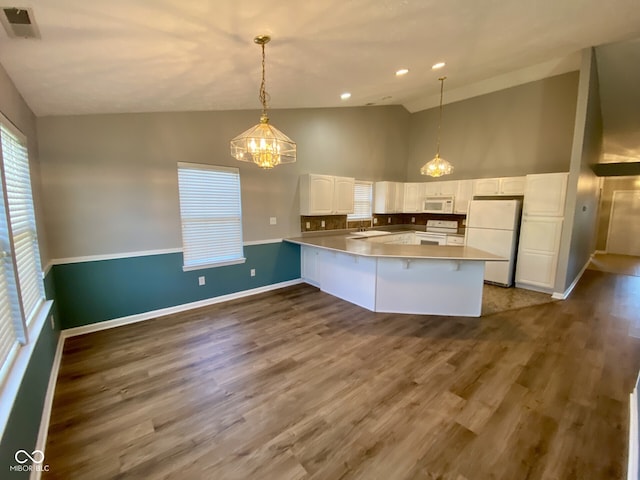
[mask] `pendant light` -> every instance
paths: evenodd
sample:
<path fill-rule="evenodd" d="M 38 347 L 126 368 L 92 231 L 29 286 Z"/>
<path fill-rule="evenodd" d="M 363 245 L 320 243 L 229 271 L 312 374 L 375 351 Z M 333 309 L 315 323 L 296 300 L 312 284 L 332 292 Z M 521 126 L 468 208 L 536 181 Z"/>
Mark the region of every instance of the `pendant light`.
<path fill-rule="evenodd" d="M 423 175 L 427 175 L 433 177 L 438 177 L 453 173 L 453 166 L 447 161 L 439 156 L 440 140 L 440 134 L 442 119 L 443 88 L 446 77 L 440 77 L 439 80 L 441 82 L 439 114 L 439 121 L 437 135 L 437 151 L 435 157 L 423 166 L 419 172 Z"/>
<path fill-rule="evenodd" d="M 265 169 L 270 169 L 280 164 L 287 163 L 292 163 L 296 161 L 296 144 L 283 133 L 269 123 L 269 119 L 267 115 L 267 101 L 268 95 L 265 89 L 265 45 L 272 39 L 266 35 L 261 35 L 254 38 L 254 42 L 262 47 L 262 79 L 260 87 L 259 96 L 262 106 L 262 112 L 259 123 L 232 139 L 230 143 L 231 154 L 236 160 L 248 162 L 252 162 Z"/>

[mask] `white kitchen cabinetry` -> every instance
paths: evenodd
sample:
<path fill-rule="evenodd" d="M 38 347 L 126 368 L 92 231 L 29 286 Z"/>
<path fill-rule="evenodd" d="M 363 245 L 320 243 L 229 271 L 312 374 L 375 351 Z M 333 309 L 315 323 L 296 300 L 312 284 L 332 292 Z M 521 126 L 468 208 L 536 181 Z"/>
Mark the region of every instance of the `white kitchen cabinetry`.
<path fill-rule="evenodd" d="M 525 190 L 526 178 L 528 177 L 523 176 L 519 177 L 507 177 L 495 178 L 477 179 L 473 180 L 473 196 L 479 196 L 506 195 L 523 195 Z"/>
<path fill-rule="evenodd" d="M 301 277 L 306 282 L 316 286 L 320 286 L 319 261 L 319 255 L 320 249 L 305 246 L 301 246 Z"/>
<path fill-rule="evenodd" d="M 529 216 L 522 219 L 516 274 L 516 284 L 520 283 L 552 290 L 554 286 L 562 230 L 563 218 L 557 217 L 533 217 Z"/>
<path fill-rule="evenodd" d="M 516 286 L 530 286 L 536 289 L 550 290 L 554 288 L 562 231 L 568 173 L 553 173 L 527 175 L 517 262 L 516 269 Z"/>
<path fill-rule="evenodd" d="M 403 208 L 404 188 L 404 184 L 400 182 L 381 181 L 383 182 L 376 182 L 374 186 L 374 213 L 382 214 L 395 213 L 401 213 Z"/>
<path fill-rule="evenodd" d="M 568 173 L 553 173 L 549 174 L 537 174 L 527 175 L 523 212 L 524 216 L 549 216 L 560 217 L 564 215 L 565 204 Z"/>
<path fill-rule="evenodd" d="M 458 181 L 434 181 L 430 182 L 426 182 L 424 185 L 425 196 L 455 196 L 457 192 L 458 185 Z"/>
<path fill-rule="evenodd" d="M 473 195 L 478 196 L 497 195 L 499 191 L 499 178 L 487 178 L 483 179 L 477 179 L 473 180 Z"/>
<path fill-rule="evenodd" d="M 454 206 L 454 213 L 459 214 L 467 214 L 469 202 L 473 197 L 473 180 L 461 180 L 457 182 L 457 191 L 455 195 Z"/>
<path fill-rule="evenodd" d="M 353 213 L 354 191 L 355 179 L 347 177 L 338 177 L 326 175 L 310 174 L 306 174 L 300 176 L 300 209 L 301 215 L 329 215 Z"/>
<path fill-rule="evenodd" d="M 499 195 L 524 195 L 526 182 L 526 176 L 521 176 L 519 177 L 506 177 L 500 178 L 499 187 Z"/>
<path fill-rule="evenodd" d="M 416 213 L 422 211 L 422 200 L 424 196 L 424 183 L 404 183 L 404 195 L 402 213 Z"/>

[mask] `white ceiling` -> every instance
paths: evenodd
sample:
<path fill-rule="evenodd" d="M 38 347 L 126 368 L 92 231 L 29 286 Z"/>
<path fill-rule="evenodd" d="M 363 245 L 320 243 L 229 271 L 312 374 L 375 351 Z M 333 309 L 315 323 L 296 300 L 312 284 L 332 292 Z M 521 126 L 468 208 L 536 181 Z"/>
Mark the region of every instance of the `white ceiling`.
<path fill-rule="evenodd" d="M 640 36 L 640 5 L 638 0 L 368 0 L 275 1 L 253 0 L 40 0 L 28 3 L 5 1 L 5 7 L 32 7 L 42 39 L 9 39 L 3 28 L 0 32 L 0 60 L 36 116 L 98 113 L 248 109 L 259 108 L 260 52 L 252 37 L 266 32 L 274 38 L 267 46 L 267 87 L 273 108 L 328 107 L 374 104 L 402 104 L 411 112 L 438 105 L 439 75 L 446 74 L 445 101 L 452 101 L 578 69 L 581 48 Z M 411 69 L 407 76 L 396 79 L 394 72 L 402 66 Z M 431 65 L 442 60 L 448 64 L 441 72 L 431 71 Z M 353 94 L 349 101 L 341 101 L 339 95 L 347 90 Z"/>

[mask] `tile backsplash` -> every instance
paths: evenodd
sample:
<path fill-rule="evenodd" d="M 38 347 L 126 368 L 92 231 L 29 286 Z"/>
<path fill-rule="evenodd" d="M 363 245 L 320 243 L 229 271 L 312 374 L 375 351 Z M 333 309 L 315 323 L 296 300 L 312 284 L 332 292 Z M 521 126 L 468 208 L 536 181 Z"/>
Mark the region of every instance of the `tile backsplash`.
<path fill-rule="evenodd" d="M 347 215 L 328 215 L 326 216 L 301 216 L 301 232 L 321 231 L 328 230 L 338 230 L 347 228 Z"/>
<path fill-rule="evenodd" d="M 361 228 L 382 227 L 392 225 L 415 225 L 420 229 L 424 229 L 428 219 L 450 220 L 454 220 L 458 221 L 458 229 L 463 228 L 463 221 L 466 217 L 465 215 L 443 214 L 435 214 L 416 213 L 412 214 L 373 214 L 373 220 L 359 221 L 347 221 L 347 215 L 307 216 L 301 216 L 301 232 L 311 232 L 320 231 L 339 230 L 355 228 Z"/>

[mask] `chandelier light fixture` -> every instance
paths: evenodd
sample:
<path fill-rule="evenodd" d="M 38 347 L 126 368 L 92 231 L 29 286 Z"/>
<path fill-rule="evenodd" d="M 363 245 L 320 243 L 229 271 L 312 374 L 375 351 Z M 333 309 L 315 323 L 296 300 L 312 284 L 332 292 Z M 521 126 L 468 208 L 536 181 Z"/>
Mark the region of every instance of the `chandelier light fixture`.
<path fill-rule="evenodd" d="M 284 163 L 292 163 L 296 161 L 296 143 L 269 123 L 267 112 L 267 101 L 269 97 L 265 88 L 265 45 L 272 39 L 266 35 L 261 35 L 254 38 L 254 42 L 262 47 L 262 79 L 260 87 L 259 96 L 262 106 L 262 112 L 259 123 L 239 135 L 230 141 L 231 154 L 236 160 L 254 163 L 264 169 L 269 169 Z"/>
<path fill-rule="evenodd" d="M 442 119 L 443 88 L 446 77 L 440 77 L 439 80 L 441 83 L 440 94 L 439 117 L 437 136 L 437 151 L 435 157 L 423 166 L 419 172 L 423 175 L 427 175 L 433 177 L 438 177 L 453 173 L 453 166 L 447 161 L 439 156 L 440 142 L 440 134 Z"/>

